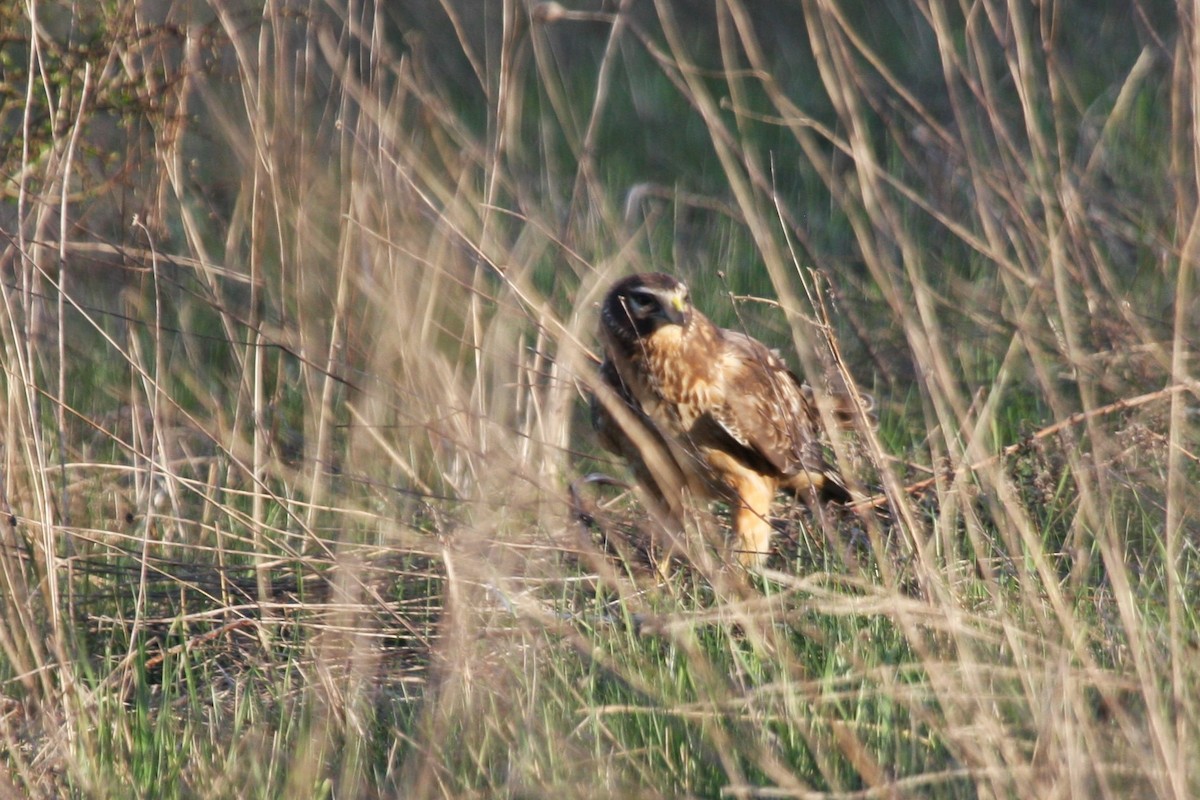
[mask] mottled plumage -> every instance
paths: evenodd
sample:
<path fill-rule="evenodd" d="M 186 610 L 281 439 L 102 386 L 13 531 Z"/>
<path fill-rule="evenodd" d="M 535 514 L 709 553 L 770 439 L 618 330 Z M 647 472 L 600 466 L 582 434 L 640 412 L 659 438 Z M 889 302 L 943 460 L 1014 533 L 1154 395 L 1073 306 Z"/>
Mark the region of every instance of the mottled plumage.
<path fill-rule="evenodd" d="M 723 499 L 734 505 L 734 528 L 739 561 L 748 566 L 760 566 L 768 553 L 772 528 L 767 515 L 780 488 L 800 496 L 845 501 L 851 498 L 839 476 L 825 461 L 820 441 L 821 419 L 813 392 L 790 371 L 778 354 L 744 333 L 719 328 L 690 305 L 686 286 L 668 275 L 653 273 L 632 276 L 615 283 L 602 303 L 600 329 L 606 357 L 599 374 L 612 394 L 593 403 L 593 419 L 602 445 L 630 463 L 640 483 L 661 512 L 680 521 L 685 491 L 703 499 Z M 847 423 L 853 414 L 847 397 L 835 402 L 834 413 Z M 614 404 L 631 413 L 614 414 Z"/>

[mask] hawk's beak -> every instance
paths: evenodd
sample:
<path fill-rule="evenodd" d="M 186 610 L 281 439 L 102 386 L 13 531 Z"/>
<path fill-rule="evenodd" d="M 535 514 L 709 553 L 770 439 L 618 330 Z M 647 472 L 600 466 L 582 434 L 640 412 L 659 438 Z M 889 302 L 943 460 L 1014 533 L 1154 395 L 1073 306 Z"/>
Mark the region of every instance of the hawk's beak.
<path fill-rule="evenodd" d="M 677 324 L 682 326 L 686 324 L 688 308 L 682 296 L 678 295 L 674 295 L 670 298 L 670 302 L 665 306 L 666 316 L 671 323 Z"/>

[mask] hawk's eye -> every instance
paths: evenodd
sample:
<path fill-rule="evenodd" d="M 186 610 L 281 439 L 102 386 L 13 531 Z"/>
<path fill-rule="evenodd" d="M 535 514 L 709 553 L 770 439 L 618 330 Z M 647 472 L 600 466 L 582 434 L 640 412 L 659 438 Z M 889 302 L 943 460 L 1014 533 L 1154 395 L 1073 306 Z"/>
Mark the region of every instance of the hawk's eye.
<path fill-rule="evenodd" d="M 638 318 L 645 318 L 655 313 L 659 310 L 659 303 L 656 297 L 652 295 L 638 292 L 634 292 L 629 295 L 628 300 L 628 308 L 631 314 Z"/>

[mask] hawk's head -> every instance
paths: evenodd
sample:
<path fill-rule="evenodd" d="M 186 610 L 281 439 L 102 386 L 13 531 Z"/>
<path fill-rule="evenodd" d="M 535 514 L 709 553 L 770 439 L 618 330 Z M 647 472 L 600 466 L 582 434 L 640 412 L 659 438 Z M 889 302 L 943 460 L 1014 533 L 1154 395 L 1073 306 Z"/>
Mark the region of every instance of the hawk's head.
<path fill-rule="evenodd" d="M 601 324 L 608 333 L 618 341 L 628 344 L 649 336 L 666 325 L 687 326 L 693 316 L 687 286 L 671 276 L 661 273 L 646 273 L 631 276 L 616 283 L 605 298 L 601 314 Z"/>

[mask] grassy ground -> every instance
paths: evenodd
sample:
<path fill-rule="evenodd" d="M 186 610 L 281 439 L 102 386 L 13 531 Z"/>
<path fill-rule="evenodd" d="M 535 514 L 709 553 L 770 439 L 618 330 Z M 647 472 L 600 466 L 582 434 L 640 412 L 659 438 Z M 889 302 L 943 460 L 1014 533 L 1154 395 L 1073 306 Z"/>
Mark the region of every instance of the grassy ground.
<path fill-rule="evenodd" d="M 889 2 L 532 4 L 407 2 L 387 7 L 230 1 L 80 5 L 32 0 L 2 8 L 3 256 L 0 573 L 0 796 L 167 797 L 579 796 L 1188 798 L 1200 791 L 1197 346 L 1196 27 L 1189 4 Z M 697 509 L 689 558 L 659 576 L 637 551 L 658 535 L 633 494 L 583 476 L 625 473 L 592 442 L 583 398 L 594 375 L 596 303 L 617 276 L 653 268 L 684 275 L 701 309 L 778 347 L 810 378 L 840 371 L 878 399 L 879 427 L 832 440 L 834 455 L 885 513 L 826 513 L 780 507 L 778 547 L 763 575 L 747 576 L 718 562 L 727 509 Z"/>

